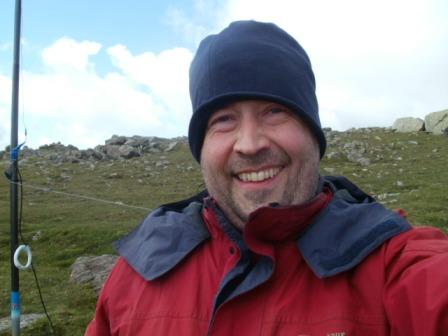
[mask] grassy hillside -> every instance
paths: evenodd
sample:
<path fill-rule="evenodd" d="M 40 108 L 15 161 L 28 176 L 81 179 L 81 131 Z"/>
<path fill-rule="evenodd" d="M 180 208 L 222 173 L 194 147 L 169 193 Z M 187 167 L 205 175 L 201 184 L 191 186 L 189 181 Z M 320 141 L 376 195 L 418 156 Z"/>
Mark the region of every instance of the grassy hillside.
<path fill-rule="evenodd" d="M 58 335 L 82 335 L 86 325 L 92 316 L 96 300 L 93 290 L 85 286 L 71 284 L 69 280 L 70 266 L 78 256 L 113 253 L 111 243 L 132 229 L 145 217 L 149 210 L 119 206 L 125 204 L 151 209 L 162 203 L 179 200 L 203 189 L 204 185 L 198 167 L 184 144 L 170 152 L 155 154 L 123 161 L 110 161 L 55 164 L 38 157 L 28 159 L 20 163 L 24 181 L 23 224 L 23 236 L 32 246 L 34 261 L 48 310 L 56 327 Z M 333 134 L 329 137 L 328 157 L 322 161 L 322 174 L 327 175 L 344 175 L 375 196 L 392 209 L 401 208 L 407 210 L 411 222 L 417 225 L 432 224 L 448 232 L 448 197 L 446 191 L 448 179 L 448 156 L 446 152 L 448 137 L 422 133 L 402 134 L 373 130 L 369 132 L 353 132 Z M 9 185 L 5 178 L 0 178 L 0 317 L 9 316 L 10 275 L 9 252 Z M 31 271 L 20 272 L 23 313 L 43 313 Z M 43 320 L 31 328 L 23 330 L 22 335 L 48 335 L 47 322 Z M 371 164 L 352 162 L 347 159 L 347 152 L 354 148 Z M 103 203 L 92 198 L 108 200 L 116 203 Z M 7 167 L 8 161 L 0 162 L 4 171 Z M 83 199 L 73 195 L 85 195 L 93 199 Z M 34 187 L 50 188 L 43 191 Z"/>

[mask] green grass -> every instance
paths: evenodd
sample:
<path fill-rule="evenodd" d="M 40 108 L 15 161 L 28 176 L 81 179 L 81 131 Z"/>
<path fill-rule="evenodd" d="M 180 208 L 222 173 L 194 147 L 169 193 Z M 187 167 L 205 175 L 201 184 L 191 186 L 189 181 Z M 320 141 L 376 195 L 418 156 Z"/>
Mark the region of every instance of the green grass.
<path fill-rule="evenodd" d="M 39 158 L 31 158 L 20 164 L 24 181 L 23 234 L 32 247 L 35 267 L 38 274 L 44 298 L 58 335 L 82 335 L 93 314 L 96 301 L 95 293 L 89 287 L 69 283 L 70 267 L 77 257 L 84 255 L 97 255 L 114 252 L 111 243 L 128 232 L 142 221 L 149 210 L 124 207 L 31 188 L 37 186 L 49 187 L 61 192 L 92 197 L 152 209 L 161 204 L 185 198 L 203 189 L 204 185 L 197 165 L 193 160 L 186 146 L 182 145 L 172 152 L 148 155 L 143 158 L 117 162 L 103 162 L 94 164 L 68 163 L 57 165 Z M 356 140 L 367 143 L 367 152 L 363 155 L 370 158 L 372 163 L 368 166 L 361 166 L 342 157 L 322 160 L 322 174 L 331 167 L 335 175 L 344 175 L 368 192 L 381 198 L 390 209 L 401 208 L 407 210 L 409 220 L 416 225 L 434 225 L 448 232 L 448 198 L 446 190 L 448 179 L 448 155 L 443 153 L 448 147 L 448 137 L 420 133 L 416 134 L 401 134 L 376 131 L 368 134 L 359 132 L 338 134 L 340 139 L 329 147 L 327 153 L 341 149 L 345 143 Z M 5 177 L 0 180 L 0 318 L 9 316 L 10 275 L 9 220 L 9 185 Z M 43 313 L 31 271 L 20 271 L 20 287 L 23 313 Z M 22 331 L 23 335 L 48 335 L 48 324 L 44 320 Z M 156 168 L 156 161 L 169 160 L 168 166 Z M 5 170 L 9 162 L 0 162 Z M 31 239 L 39 233 L 38 240 Z"/>
<path fill-rule="evenodd" d="M 351 141 L 363 141 L 368 144 L 365 156 L 371 158 L 371 165 L 364 167 L 358 164 L 349 162 L 343 159 L 335 160 L 322 160 L 322 167 L 334 167 L 338 175 L 344 175 L 360 186 L 363 190 L 375 196 L 385 197 L 381 200 L 388 207 L 392 209 L 403 208 L 408 214 L 408 218 L 414 225 L 427 225 L 436 226 L 448 231 L 448 195 L 446 191 L 448 180 L 448 156 L 445 151 L 448 146 L 448 137 L 429 134 L 423 132 L 419 133 L 391 133 L 378 131 L 370 134 L 356 133 L 345 133 L 342 137 L 341 144 Z M 396 184 L 401 181 L 401 185 Z"/>

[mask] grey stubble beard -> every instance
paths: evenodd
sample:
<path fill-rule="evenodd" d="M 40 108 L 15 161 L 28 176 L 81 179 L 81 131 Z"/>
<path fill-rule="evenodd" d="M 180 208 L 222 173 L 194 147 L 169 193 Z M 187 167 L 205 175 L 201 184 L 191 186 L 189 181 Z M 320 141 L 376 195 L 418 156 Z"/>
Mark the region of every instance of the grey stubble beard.
<path fill-rule="evenodd" d="M 243 229 L 251 213 L 262 206 L 266 206 L 273 202 L 277 203 L 281 206 L 287 206 L 303 204 L 314 197 L 316 195 L 319 181 L 319 158 L 310 152 L 303 158 L 304 164 L 299 167 L 295 181 L 288 181 L 281 199 L 275 200 L 269 200 L 271 190 L 265 190 L 254 192 L 246 192 L 243 196 L 250 204 L 250 209 L 244 209 L 238 200 L 238 197 L 230 187 L 231 181 L 226 189 L 231 191 L 227 193 L 220 190 L 215 190 L 214 186 L 218 186 L 218 179 L 216 175 L 209 172 L 207 168 L 202 167 L 204 179 L 210 195 L 215 198 L 219 206 L 231 223 L 240 229 Z M 267 154 L 261 155 L 248 159 L 231 162 L 229 172 L 229 176 L 231 176 L 231 171 L 238 171 L 242 169 L 246 166 L 250 167 L 259 165 L 265 162 L 270 162 L 275 160 L 268 152 Z M 277 159 L 277 161 L 284 162 L 285 166 L 290 163 L 286 156 Z"/>

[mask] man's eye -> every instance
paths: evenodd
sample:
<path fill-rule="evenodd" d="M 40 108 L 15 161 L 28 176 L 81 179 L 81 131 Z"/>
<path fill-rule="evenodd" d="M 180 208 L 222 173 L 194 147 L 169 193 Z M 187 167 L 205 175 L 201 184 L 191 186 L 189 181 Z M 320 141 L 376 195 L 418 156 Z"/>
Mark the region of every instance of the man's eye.
<path fill-rule="evenodd" d="M 264 115 L 265 121 L 270 124 L 275 125 L 288 121 L 291 114 L 290 110 L 287 107 L 279 105 L 276 105 L 269 107 L 266 111 Z"/>
<path fill-rule="evenodd" d="M 215 130 L 220 131 L 225 131 L 231 129 L 234 125 L 235 118 L 232 115 L 228 114 L 224 114 L 222 115 L 216 116 L 212 119 L 210 121 L 208 127 L 209 129 L 212 128 Z"/>
<path fill-rule="evenodd" d="M 230 121 L 230 117 L 226 115 L 221 115 L 223 116 L 216 117 L 209 121 L 209 127 L 225 124 L 225 123 Z"/>
<path fill-rule="evenodd" d="M 222 115 L 224 116 L 220 116 L 213 119 L 211 123 L 213 124 L 218 123 L 222 123 L 227 122 L 231 120 L 231 117 L 228 115 Z"/>
<path fill-rule="evenodd" d="M 270 108 L 269 112 L 273 114 L 275 114 L 287 112 L 287 109 L 286 109 L 282 107 L 273 107 L 271 108 Z"/>

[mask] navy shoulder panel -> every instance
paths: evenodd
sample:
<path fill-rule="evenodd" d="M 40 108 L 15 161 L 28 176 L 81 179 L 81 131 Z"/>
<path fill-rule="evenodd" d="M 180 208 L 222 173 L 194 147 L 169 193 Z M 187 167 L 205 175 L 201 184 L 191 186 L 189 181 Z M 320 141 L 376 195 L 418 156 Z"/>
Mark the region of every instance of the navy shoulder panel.
<path fill-rule="evenodd" d="M 356 266 L 378 247 L 394 236 L 411 229 L 411 225 L 401 216 L 385 207 L 366 194 L 345 178 L 326 178 L 324 182 L 333 189 L 334 197 L 327 207 L 322 211 L 298 241 L 298 246 L 304 258 L 317 276 L 321 278 L 328 277 L 348 270 Z"/>
<path fill-rule="evenodd" d="M 164 274 L 173 268 L 197 246 L 209 237 L 209 233 L 202 219 L 202 203 L 194 201 L 190 202 L 183 201 L 178 203 L 173 203 L 159 208 L 153 212 L 145 219 L 143 223 L 128 235 L 113 244 L 119 253 L 139 274 L 147 280 L 152 280 Z M 182 205 L 187 205 L 182 210 Z"/>

